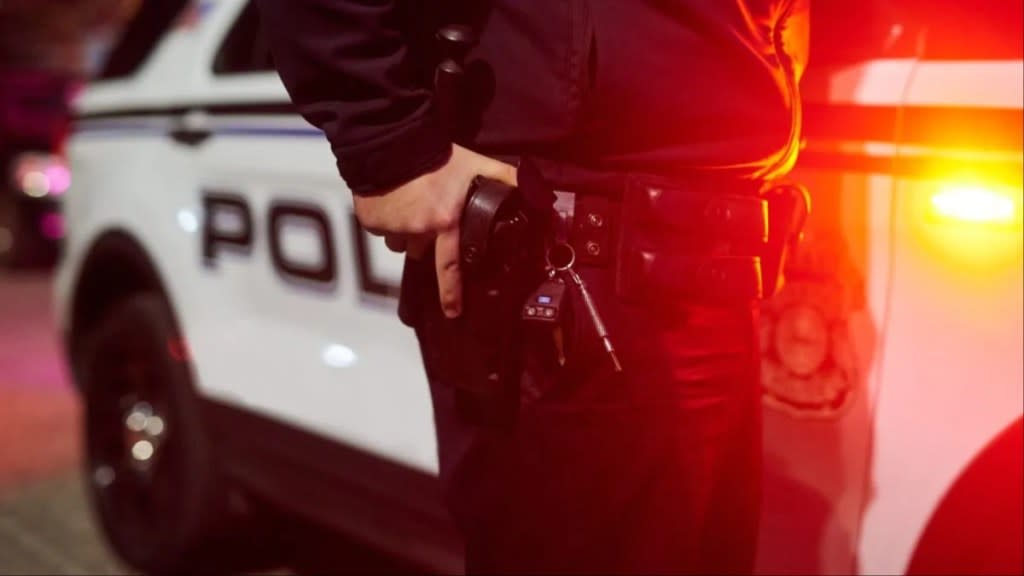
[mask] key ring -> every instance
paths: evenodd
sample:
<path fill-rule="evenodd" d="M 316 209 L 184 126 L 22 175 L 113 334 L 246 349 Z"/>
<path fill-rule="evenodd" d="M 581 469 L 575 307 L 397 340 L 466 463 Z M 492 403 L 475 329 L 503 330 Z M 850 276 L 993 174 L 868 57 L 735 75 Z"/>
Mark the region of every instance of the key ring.
<path fill-rule="evenodd" d="M 545 258 L 548 266 L 553 270 L 559 272 L 563 272 L 572 268 L 575 262 L 576 256 L 574 248 L 570 244 L 563 242 L 557 242 L 548 249 L 545 254 Z"/>

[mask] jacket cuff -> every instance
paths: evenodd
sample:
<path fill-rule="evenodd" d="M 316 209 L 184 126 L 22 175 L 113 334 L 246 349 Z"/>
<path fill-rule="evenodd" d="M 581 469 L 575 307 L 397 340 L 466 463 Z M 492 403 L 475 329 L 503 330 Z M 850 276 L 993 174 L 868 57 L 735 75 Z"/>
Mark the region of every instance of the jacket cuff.
<path fill-rule="evenodd" d="M 354 195 L 375 195 L 384 193 L 418 177 L 438 169 L 447 162 L 452 152 L 452 146 L 447 133 L 436 114 L 428 114 L 384 137 L 354 149 L 350 147 L 334 149 L 340 174 Z"/>

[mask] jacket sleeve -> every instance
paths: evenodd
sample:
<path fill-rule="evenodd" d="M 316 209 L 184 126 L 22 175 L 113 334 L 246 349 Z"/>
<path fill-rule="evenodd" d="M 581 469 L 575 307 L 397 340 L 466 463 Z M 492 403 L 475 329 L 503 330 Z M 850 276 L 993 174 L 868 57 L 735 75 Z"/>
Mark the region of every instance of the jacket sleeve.
<path fill-rule="evenodd" d="M 451 152 L 451 144 L 433 104 L 431 91 L 417 83 L 397 4 L 400 0 L 258 0 L 263 30 L 269 42 L 276 67 L 293 101 L 304 118 L 324 132 L 332 147 L 340 174 L 354 194 L 366 195 L 383 192 L 438 168 L 446 162 Z"/>
<path fill-rule="evenodd" d="M 807 66 L 809 55 L 811 16 L 811 0 L 792 0 L 786 19 L 782 24 L 782 36 L 784 49 L 792 64 L 793 72 L 799 83 Z"/>

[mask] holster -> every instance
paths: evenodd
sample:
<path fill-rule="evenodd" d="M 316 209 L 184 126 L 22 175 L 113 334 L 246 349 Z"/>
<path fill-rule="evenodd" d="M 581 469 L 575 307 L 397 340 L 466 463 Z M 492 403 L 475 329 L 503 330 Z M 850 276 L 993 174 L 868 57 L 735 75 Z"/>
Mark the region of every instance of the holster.
<path fill-rule="evenodd" d="M 463 287 L 463 310 L 461 316 L 453 321 L 454 335 L 451 367 L 455 375 L 457 409 L 465 421 L 479 425 L 506 426 L 514 422 L 518 409 L 523 356 L 523 327 L 519 315 L 522 304 L 539 282 L 543 271 L 543 214 L 531 208 L 520 190 L 487 179 L 477 179 L 469 195 L 462 219 L 460 244 Z"/>

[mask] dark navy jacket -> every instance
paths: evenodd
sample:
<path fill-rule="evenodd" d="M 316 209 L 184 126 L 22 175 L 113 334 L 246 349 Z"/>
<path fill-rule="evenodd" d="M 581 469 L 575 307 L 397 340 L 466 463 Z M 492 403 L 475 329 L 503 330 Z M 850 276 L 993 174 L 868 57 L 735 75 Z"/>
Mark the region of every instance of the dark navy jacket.
<path fill-rule="evenodd" d="M 301 114 L 328 135 L 342 176 L 357 195 L 383 191 L 441 166 L 450 152 L 450 135 L 439 121 L 432 100 L 432 76 L 436 58 L 433 34 L 442 24 L 469 23 L 480 33 L 481 41 L 468 60 L 468 95 L 459 142 L 484 153 L 528 155 L 546 160 L 547 174 L 557 185 L 572 186 L 575 171 L 640 172 L 673 177 L 697 171 L 724 171 L 742 177 L 761 177 L 784 171 L 794 158 L 799 127 L 797 81 L 805 59 L 809 0 L 390 0 L 259 0 L 264 30 L 270 40 L 277 69 Z"/>

